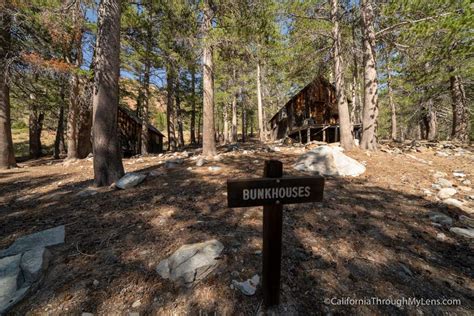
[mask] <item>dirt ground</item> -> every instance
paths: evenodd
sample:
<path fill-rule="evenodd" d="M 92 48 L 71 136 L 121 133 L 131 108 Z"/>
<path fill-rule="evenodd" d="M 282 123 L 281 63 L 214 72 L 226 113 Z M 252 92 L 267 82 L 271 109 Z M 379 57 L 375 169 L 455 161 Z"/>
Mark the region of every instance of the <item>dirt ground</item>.
<path fill-rule="evenodd" d="M 163 164 L 165 157 L 151 156 L 123 160 L 126 171 L 155 171 L 140 186 L 126 190 L 102 189 L 92 196 L 83 197 L 76 195 L 92 183 L 92 159 L 69 163 L 48 158 L 21 163 L 20 168 L 0 172 L 0 249 L 5 248 L 20 236 L 62 224 L 66 225 L 66 244 L 50 248 L 53 254 L 49 268 L 39 288 L 11 311 L 12 315 L 80 315 L 83 311 L 99 315 L 126 315 L 130 312 L 138 312 L 142 315 L 172 314 L 177 315 L 257 315 L 262 299 L 261 289 L 253 296 L 245 296 L 229 286 L 237 270 L 240 281 L 261 273 L 262 207 L 231 209 L 226 207 L 226 178 L 262 177 L 264 160 L 272 158 L 284 161 L 284 174 L 299 175 L 291 166 L 303 149 L 291 148 L 271 153 L 256 144 L 249 144 L 240 150 L 222 155 L 222 160 L 199 167 L 189 158 L 176 168 L 166 169 Z M 284 206 L 281 306 L 282 314 L 357 314 L 361 315 L 382 314 L 418 315 L 443 314 L 471 315 L 474 311 L 474 254 L 472 241 L 453 234 L 447 228 L 434 225 L 427 216 L 430 211 L 440 211 L 453 217 L 455 227 L 462 212 L 447 208 L 423 191 L 432 187 L 434 171 L 446 172 L 449 180 L 459 185 L 452 175 L 453 170 L 463 170 L 474 184 L 474 156 L 437 157 L 431 149 L 418 153 L 403 154 L 353 152 L 347 155 L 367 164 L 367 173 L 355 178 L 327 178 L 324 202 Z M 193 288 L 181 288 L 160 277 L 155 270 L 158 263 L 184 244 L 214 239 L 222 242 L 225 247 L 218 270 Z M 325 299 L 348 297 L 360 299 L 375 297 L 382 299 L 396 298 L 461 299 L 461 306 L 331 305 Z M 208 166 L 220 166 L 223 170 L 211 172 Z M 446 238 L 440 239 L 438 233 L 444 233 Z"/>

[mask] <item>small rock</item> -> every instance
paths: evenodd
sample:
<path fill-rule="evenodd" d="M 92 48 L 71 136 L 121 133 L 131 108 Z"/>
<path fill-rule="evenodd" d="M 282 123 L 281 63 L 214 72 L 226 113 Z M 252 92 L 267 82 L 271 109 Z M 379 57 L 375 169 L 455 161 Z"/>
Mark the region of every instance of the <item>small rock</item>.
<path fill-rule="evenodd" d="M 93 285 L 97 287 L 99 285 L 99 281 L 95 279 L 93 281 Z"/>
<path fill-rule="evenodd" d="M 432 188 L 436 190 L 441 190 L 442 189 L 441 185 L 434 183 L 436 184 L 432 184 Z"/>
<path fill-rule="evenodd" d="M 471 185 L 471 181 L 469 179 L 465 179 L 467 180 L 464 180 L 461 182 L 462 184 L 467 186 L 470 185 Z"/>
<path fill-rule="evenodd" d="M 86 312 L 84 312 L 80 315 L 83 316 L 94 316 L 94 314 L 92 313 Z"/>
<path fill-rule="evenodd" d="M 434 173 L 433 176 L 435 178 L 442 178 L 447 176 L 447 173 L 442 172 L 438 171 Z"/>
<path fill-rule="evenodd" d="M 134 187 L 144 181 L 147 176 L 147 174 L 141 173 L 136 173 L 130 172 L 132 173 L 127 173 L 120 179 L 116 182 L 116 187 L 120 189 L 126 189 Z"/>
<path fill-rule="evenodd" d="M 445 234 L 443 233 L 437 233 L 436 238 L 441 241 L 445 241 L 447 238 Z"/>
<path fill-rule="evenodd" d="M 436 212 L 432 212 L 434 213 L 430 213 L 429 216 L 430 220 L 436 223 L 449 226 L 452 225 L 453 219 L 450 217 L 442 213 Z"/>
<path fill-rule="evenodd" d="M 199 167 L 203 166 L 206 162 L 207 161 L 203 158 L 199 158 L 196 163 L 196 166 Z"/>
<path fill-rule="evenodd" d="M 457 191 L 453 188 L 443 188 L 438 192 L 437 197 L 443 200 L 451 197 L 457 193 Z"/>
<path fill-rule="evenodd" d="M 460 222 L 464 224 L 473 228 L 474 228 L 474 219 L 463 215 L 460 215 L 459 218 Z"/>
<path fill-rule="evenodd" d="M 200 243 L 183 245 L 169 257 L 161 261 L 156 269 L 158 273 L 162 278 L 169 279 L 178 283 L 183 284 L 189 287 L 201 280 L 211 273 L 217 266 L 220 262 L 219 257 L 224 247 L 222 243 L 215 239 Z"/>
<path fill-rule="evenodd" d="M 232 271 L 231 274 L 231 276 L 235 278 L 239 277 L 239 272 L 237 271 Z"/>
<path fill-rule="evenodd" d="M 97 194 L 98 194 L 98 192 L 95 188 L 89 187 L 88 187 L 83 190 L 82 190 L 76 194 L 76 196 L 81 197 L 86 197 L 93 196 Z"/>
<path fill-rule="evenodd" d="M 215 166 L 212 166 L 208 167 L 208 170 L 214 172 L 220 171 L 222 168 L 223 167 Z"/>
<path fill-rule="evenodd" d="M 454 171 L 453 174 L 454 178 L 455 177 L 463 178 L 467 176 L 466 175 L 463 171 Z"/>
<path fill-rule="evenodd" d="M 132 308 L 136 308 L 140 306 L 141 306 L 141 301 L 140 300 L 136 300 L 134 303 L 133 301 Z"/>
<path fill-rule="evenodd" d="M 260 277 L 258 275 L 254 275 L 252 278 L 247 280 L 243 282 L 235 281 L 237 280 L 232 280 L 232 284 L 235 288 L 240 290 L 244 295 L 251 296 L 255 294 L 258 285 L 260 281 Z"/>
<path fill-rule="evenodd" d="M 474 228 L 467 228 L 453 227 L 449 229 L 451 230 L 450 231 L 460 236 L 462 236 L 468 238 L 474 238 Z"/>
<path fill-rule="evenodd" d="M 443 188 L 450 188 L 452 187 L 452 183 L 448 180 L 443 178 L 438 178 L 437 180 L 437 184 L 438 184 Z"/>
<path fill-rule="evenodd" d="M 443 199 L 443 203 L 449 207 L 447 208 L 458 209 L 462 209 L 463 207 L 463 202 L 460 201 L 456 199 L 452 198 L 448 198 L 444 200 Z"/>

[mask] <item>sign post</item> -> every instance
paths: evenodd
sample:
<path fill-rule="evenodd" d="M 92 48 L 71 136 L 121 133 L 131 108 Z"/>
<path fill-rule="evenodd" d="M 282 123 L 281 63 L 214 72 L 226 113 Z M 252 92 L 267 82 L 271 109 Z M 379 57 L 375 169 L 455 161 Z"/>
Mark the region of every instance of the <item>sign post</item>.
<path fill-rule="evenodd" d="M 320 176 L 304 177 L 283 177 L 283 167 L 282 162 L 275 160 L 265 161 L 264 178 L 227 180 L 227 187 L 228 207 L 235 207 L 263 206 L 263 247 L 262 270 L 262 287 L 265 307 L 271 307 L 279 304 L 281 264 L 282 242 L 283 204 L 305 203 L 322 201 L 324 188 L 324 178 Z"/>

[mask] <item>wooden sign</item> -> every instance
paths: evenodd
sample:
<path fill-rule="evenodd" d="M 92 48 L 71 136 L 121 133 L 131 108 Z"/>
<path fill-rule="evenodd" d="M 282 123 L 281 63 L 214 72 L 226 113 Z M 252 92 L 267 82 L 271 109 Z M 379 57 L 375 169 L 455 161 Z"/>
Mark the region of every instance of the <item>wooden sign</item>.
<path fill-rule="evenodd" d="M 324 188 L 324 178 L 320 176 L 310 177 L 290 177 L 282 178 L 283 166 L 281 162 L 276 160 L 265 161 L 264 174 L 264 178 L 233 180 L 228 180 L 227 185 L 228 207 L 237 207 L 263 206 L 263 245 L 262 268 L 262 288 L 265 307 L 271 307 L 279 304 L 281 264 L 283 210 L 283 204 L 304 203 L 322 201 Z"/>
<path fill-rule="evenodd" d="M 314 177 L 297 177 L 275 178 L 265 178 L 249 179 L 227 180 L 227 195 L 229 207 L 242 207 L 259 206 L 279 204 L 289 204 L 315 202 L 322 201 L 323 197 L 324 178 L 319 176 Z"/>

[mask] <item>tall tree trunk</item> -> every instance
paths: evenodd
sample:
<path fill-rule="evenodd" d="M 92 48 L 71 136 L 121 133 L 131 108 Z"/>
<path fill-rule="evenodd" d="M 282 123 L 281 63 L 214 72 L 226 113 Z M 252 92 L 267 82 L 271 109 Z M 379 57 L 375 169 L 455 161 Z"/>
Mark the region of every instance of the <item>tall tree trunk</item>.
<path fill-rule="evenodd" d="M 261 77 L 260 64 L 261 63 L 257 62 L 257 97 L 258 115 L 259 137 L 260 141 L 265 141 L 265 134 L 263 118 L 263 106 L 262 102 L 261 81 Z"/>
<path fill-rule="evenodd" d="M 244 143 L 246 142 L 247 128 L 247 113 L 244 102 L 242 102 L 242 142 Z"/>
<path fill-rule="evenodd" d="M 38 110 L 37 105 L 32 105 L 30 110 L 29 121 L 29 154 L 30 158 L 34 159 L 38 159 L 42 154 L 41 134 L 42 132 L 44 117 L 44 113 Z"/>
<path fill-rule="evenodd" d="M 212 47 L 209 42 L 209 33 L 211 29 L 213 13 L 208 0 L 204 0 L 203 25 L 203 39 L 204 43 L 203 52 L 203 156 L 212 156 L 216 155 L 215 133 L 214 120 L 214 75 L 213 70 L 214 72 L 212 57 Z"/>
<path fill-rule="evenodd" d="M 386 59 L 387 81 L 387 88 L 388 98 L 391 114 L 391 139 L 393 140 L 397 140 L 397 122 L 396 107 L 393 98 L 392 82 L 391 71 L 388 55 L 387 55 L 385 59 Z"/>
<path fill-rule="evenodd" d="M 151 96 L 150 93 L 151 60 L 151 55 L 153 47 L 152 18 L 152 11 L 150 7 L 151 2 L 146 2 L 145 4 L 148 12 L 146 14 L 146 22 L 145 57 L 144 65 L 143 84 L 143 90 L 144 98 L 141 111 L 141 132 L 140 134 L 141 138 L 140 142 L 141 146 L 141 150 L 140 151 L 142 155 L 148 154 L 149 134 L 148 126 L 149 124 L 149 104 Z"/>
<path fill-rule="evenodd" d="M 361 0 L 361 10 L 363 38 L 364 62 L 364 98 L 363 121 L 362 120 L 363 128 L 361 146 L 362 149 L 371 150 L 377 150 L 377 135 L 376 135 L 378 115 L 377 75 L 376 64 L 375 45 L 374 14 L 372 4 L 372 0 Z"/>
<path fill-rule="evenodd" d="M 223 126 L 224 142 L 226 144 L 228 144 L 230 139 L 229 127 L 228 114 L 228 105 L 225 105 L 224 107 L 223 114 L 223 118 L 224 122 Z"/>
<path fill-rule="evenodd" d="M 458 140 L 462 142 L 468 142 L 470 134 L 470 119 L 468 106 L 465 92 L 461 77 L 458 75 L 454 75 L 450 77 L 450 85 L 452 100 L 453 116 L 453 120 L 452 131 L 451 135 L 453 139 Z"/>
<path fill-rule="evenodd" d="M 58 121 L 56 131 L 53 154 L 54 158 L 55 159 L 59 159 L 61 154 L 63 153 L 64 145 L 64 106 L 66 101 L 65 98 L 65 88 L 64 84 L 63 84 L 60 89 L 60 102 L 58 110 Z"/>
<path fill-rule="evenodd" d="M 233 94 L 232 103 L 232 117 L 231 136 L 231 141 L 232 143 L 237 142 L 238 137 L 237 124 L 237 94 L 235 93 Z M 234 68 L 233 71 L 233 81 L 235 85 L 236 79 L 236 72 Z"/>
<path fill-rule="evenodd" d="M 202 119 L 202 110 L 199 114 L 198 112 L 198 116 L 197 131 L 197 142 L 198 144 L 202 143 L 201 135 Z"/>
<path fill-rule="evenodd" d="M 142 104 L 141 115 L 141 122 L 142 126 L 141 131 L 141 142 L 140 140 L 141 148 L 141 154 L 144 155 L 148 154 L 148 144 L 149 134 L 148 129 L 149 113 L 150 87 L 150 80 L 151 62 L 148 57 L 145 63 L 145 67 L 143 81 L 143 94 L 144 96 Z"/>
<path fill-rule="evenodd" d="M 174 103 L 175 97 L 175 71 L 173 65 L 170 63 L 167 70 L 167 122 L 168 144 L 168 150 L 174 151 L 177 149 L 176 134 L 175 129 L 176 115 L 176 111 Z"/>
<path fill-rule="evenodd" d="M 191 90 L 192 88 L 191 97 L 191 112 L 190 133 L 190 143 L 194 145 L 196 142 L 195 124 L 196 118 L 196 104 L 195 85 L 196 77 L 195 70 L 195 66 L 193 65 L 191 69 Z"/>
<path fill-rule="evenodd" d="M 120 0 L 101 0 L 98 11 L 98 26 L 95 59 L 94 63 L 95 69 L 95 79 L 93 99 L 93 124 L 94 182 L 96 186 L 106 186 L 120 179 L 124 174 L 124 170 L 121 158 L 121 150 L 118 135 L 118 126 L 117 121 L 119 98 L 120 52 L 120 28 L 121 6 Z"/>
<path fill-rule="evenodd" d="M 353 46 L 354 44 L 352 55 L 353 53 L 353 69 L 352 73 L 351 96 L 351 103 L 352 103 L 350 116 L 352 127 L 352 133 L 354 133 L 354 125 L 360 123 L 360 109 L 361 103 L 359 102 L 360 98 L 360 93 L 358 96 L 358 66 L 356 41 L 355 30 L 355 25 L 352 25 L 352 34 Z"/>
<path fill-rule="evenodd" d="M 183 120 L 183 115 L 181 107 L 180 90 L 179 74 L 177 79 L 176 86 L 176 108 L 177 116 L 178 136 L 178 147 L 183 149 L 184 145 L 184 141 Z"/>
<path fill-rule="evenodd" d="M 79 153 L 81 145 L 79 142 L 80 125 L 81 105 L 82 96 L 81 93 L 81 76 L 76 70 L 71 74 L 70 81 L 69 107 L 67 119 L 67 159 L 72 159 L 83 158 L 85 157 L 80 157 Z M 77 1 L 72 12 L 73 20 L 73 24 L 77 30 L 73 37 L 72 44 L 73 49 L 70 53 L 76 69 L 79 70 L 83 62 L 82 45 L 82 27 L 80 26 L 82 22 L 82 14 L 80 5 L 80 1 Z"/>
<path fill-rule="evenodd" d="M 354 144 L 351 129 L 351 124 L 347 101 L 344 90 L 345 85 L 344 78 L 343 61 L 341 51 L 341 34 L 339 29 L 338 12 L 338 0 L 331 0 L 331 18 L 333 25 L 333 30 L 332 30 L 334 42 L 333 48 L 334 70 L 336 89 L 336 93 L 339 117 L 340 141 L 342 147 L 346 150 L 351 150 Z"/>
<path fill-rule="evenodd" d="M 0 15 L 0 169 L 5 169 L 12 168 L 16 166 L 11 130 L 10 105 L 10 92 L 8 78 L 7 60 L 11 49 L 11 37 L 10 28 L 11 18 L 7 12 L 1 12 Z"/>
<path fill-rule="evenodd" d="M 428 109 L 427 118 L 427 123 L 428 128 L 427 135 L 427 139 L 430 141 L 435 141 L 437 138 L 437 123 L 436 110 L 434 106 L 434 103 L 432 98 L 430 98 L 427 102 Z"/>

